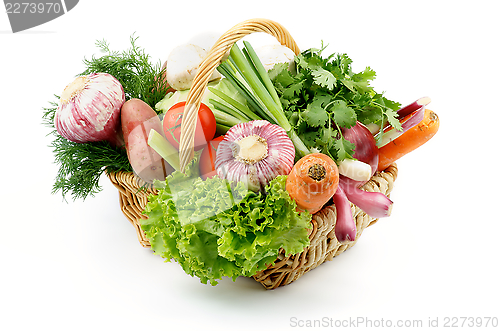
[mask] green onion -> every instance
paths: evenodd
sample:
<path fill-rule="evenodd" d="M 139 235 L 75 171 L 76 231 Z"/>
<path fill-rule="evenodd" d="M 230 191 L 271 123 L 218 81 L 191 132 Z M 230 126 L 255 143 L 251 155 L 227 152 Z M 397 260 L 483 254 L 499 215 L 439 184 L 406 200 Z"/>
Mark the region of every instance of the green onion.
<path fill-rule="evenodd" d="M 212 93 L 220 98 L 232 107 L 233 110 L 236 111 L 242 115 L 247 119 L 252 120 L 256 120 L 260 118 L 252 112 L 248 107 L 248 106 L 242 104 L 229 96 L 218 90 L 214 88 L 210 87 L 208 87 L 209 91 L 213 92 Z"/>
<path fill-rule="evenodd" d="M 227 105 L 220 102 L 215 102 L 211 101 L 215 108 L 226 114 L 232 118 L 242 119 L 242 115 L 250 120 L 263 119 L 280 126 L 285 130 L 294 144 L 297 157 L 303 157 L 311 152 L 293 129 L 284 112 L 278 95 L 265 69 L 253 48 L 249 43 L 244 41 L 245 46 L 242 51 L 235 43 L 231 48 L 229 58 L 220 64 L 217 69 L 233 86 L 245 99 L 247 104 L 243 105 L 222 92 L 212 89 L 209 90 L 228 104 Z M 224 125 L 230 125 L 225 123 L 220 123 Z"/>
<path fill-rule="evenodd" d="M 245 54 L 248 54 L 248 57 L 255 67 L 262 81 L 268 92 L 272 97 L 275 103 L 282 109 L 281 102 L 274 86 L 270 79 L 266 70 L 262 64 L 255 51 L 249 42 L 243 41 L 245 48 Z"/>
<path fill-rule="evenodd" d="M 270 117 L 265 108 L 262 104 L 249 89 L 245 86 L 241 80 L 236 77 L 230 69 L 228 62 L 222 62 L 218 67 L 218 71 L 228 79 L 238 91 L 246 100 L 250 109 L 252 109 L 255 113 L 259 115 L 261 119 L 264 119 L 272 123 L 276 123 L 276 121 Z"/>
<path fill-rule="evenodd" d="M 213 99 L 209 99 L 210 103 L 217 109 L 218 109 L 227 114 L 232 116 L 239 120 L 244 121 L 249 121 L 250 119 L 244 115 L 241 111 L 229 105 L 227 105 L 218 101 Z"/>
<path fill-rule="evenodd" d="M 248 120 L 242 120 L 225 112 L 222 110 L 216 109 L 212 109 L 212 113 L 214 114 L 216 121 L 216 123 L 218 123 L 222 124 L 226 126 L 230 126 L 230 127 L 243 122 L 245 122 Z"/>
<path fill-rule="evenodd" d="M 281 126 L 286 132 L 290 131 L 291 127 L 283 111 L 275 102 L 262 82 L 256 74 L 250 63 L 249 63 L 239 48 L 235 43 L 230 51 L 230 56 L 233 58 L 234 62 L 241 71 L 244 77 L 255 93 L 263 103 L 272 117 L 276 119 L 277 124 Z"/>
<path fill-rule="evenodd" d="M 229 126 L 224 125 L 217 123 L 216 126 L 216 134 L 219 135 L 223 135 L 227 133 L 231 127 Z"/>
<path fill-rule="evenodd" d="M 308 148 L 293 129 L 288 132 L 288 134 L 294 145 L 297 153 L 299 157 L 302 157 L 306 155 L 311 153 L 311 152 Z"/>

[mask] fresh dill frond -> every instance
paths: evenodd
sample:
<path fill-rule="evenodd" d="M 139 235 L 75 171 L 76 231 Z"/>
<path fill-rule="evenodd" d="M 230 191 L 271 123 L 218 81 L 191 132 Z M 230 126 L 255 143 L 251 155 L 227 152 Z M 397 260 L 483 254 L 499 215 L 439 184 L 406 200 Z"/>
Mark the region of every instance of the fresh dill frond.
<path fill-rule="evenodd" d="M 162 67 L 161 61 L 155 64 L 151 63 L 149 55 L 145 53 L 144 49 L 137 46 L 137 37 L 130 36 L 131 48 L 122 52 L 112 51 L 107 41 L 103 40 L 96 41 L 96 45 L 105 55 L 98 57 L 94 56 L 90 59 L 84 59 L 84 63 L 87 68 L 81 75 L 86 75 L 92 73 L 105 72 L 115 77 L 123 86 L 125 93 L 126 99 L 139 98 L 148 104 L 154 109 L 157 102 L 163 99 L 167 93 L 168 85 L 165 79 L 160 79 L 160 77 L 164 77 L 165 71 Z"/>
<path fill-rule="evenodd" d="M 70 191 L 74 200 L 81 199 L 85 200 L 89 196 L 93 196 L 102 189 L 99 185 L 99 180 L 103 172 L 127 171 L 132 172 L 125 149 L 119 150 L 104 141 L 81 144 L 72 142 L 58 135 L 51 145 L 55 154 L 55 160 L 60 166 L 53 188 L 52 193 L 60 191 L 64 198 Z"/>
<path fill-rule="evenodd" d="M 55 128 L 54 121 L 55 113 L 59 104 L 59 98 L 56 94 L 57 102 L 49 102 L 50 106 L 43 109 L 42 123 L 52 131 L 48 135 L 54 135 L 54 139 L 49 146 L 53 151 L 56 163 L 59 167 L 53 187 L 52 193 L 61 192 L 64 200 L 70 193 L 74 200 L 87 198 L 102 190 L 99 184 L 99 179 L 104 172 L 126 171 L 133 172 L 125 149 L 115 147 L 106 142 L 74 143 L 59 135 Z M 161 69 L 161 63 L 151 64 L 149 55 L 136 45 L 137 37 L 131 36 L 131 46 L 129 50 L 121 52 L 112 51 L 105 40 L 97 41 L 96 45 L 105 55 L 98 57 L 94 56 L 90 59 L 84 59 L 85 71 L 77 76 L 101 72 L 110 74 L 119 80 L 124 89 L 126 99 L 137 98 L 147 102 L 154 110 L 156 104 L 166 95 L 168 86 L 165 80 L 158 77 L 163 77 L 165 71 Z"/>
<path fill-rule="evenodd" d="M 54 120 L 56 111 L 58 106 L 58 102 L 53 101 L 49 102 L 49 103 L 51 107 L 44 107 L 43 110 L 44 111 L 42 117 L 42 124 L 52 130 L 49 134 L 51 133 L 55 133 L 57 134 L 55 127 Z M 58 100 L 61 98 L 57 95 L 53 96 Z"/>
<path fill-rule="evenodd" d="M 56 163 L 59 167 L 52 190 L 53 195 L 60 191 L 65 199 L 68 194 L 72 194 L 73 200 L 81 199 L 85 200 L 88 196 L 93 196 L 102 190 L 99 184 L 99 180 L 101 176 L 105 171 L 109 172 L 124 171 L 131 172 L 132 169 L 127 156 L 126 150 L 112 146 L 107 141 L 84 143 L 78 143 L 70 141 L 58 134 L 54 126 L 54 116 L 57 109 L 57 102 L 49 102 L 53 107 L 44 108 L 43 123 L 52 130 L 49 134 L 53 135 L 54 139 L 49 146 L 53 151 Z"/>

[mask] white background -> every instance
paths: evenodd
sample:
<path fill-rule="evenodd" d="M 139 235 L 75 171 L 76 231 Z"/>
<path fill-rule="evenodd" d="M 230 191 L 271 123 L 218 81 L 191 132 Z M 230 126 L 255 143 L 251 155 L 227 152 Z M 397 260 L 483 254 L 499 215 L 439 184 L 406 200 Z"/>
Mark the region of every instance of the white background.
<path fill-rule="evenodd" d="M 498 256 L 499 250 L 498 152 L 499 88 L 498 6 L 496 1 L 294 1 L 279 5 L 269 0 L 248 2 L 220 1 L 165 2 L 145 0 L 138 2 L 82 0 L 74 9 L 58 19 L 21 33 L 12 34 L 5 12 L 0 14 L 1 159 L 0 296 L 0 329 L 5 330 L 274 330 L 307 329 L 301 323 L 322 318 L 344 321 L 365 317 L 376 324 L 421 319 L 424 327 L 437 318 L 442 327 L 446 317 L 500 317 Z M 82 59 L 99 53 L 94 41 L 105 38 L 115 50 L 127 49 L 133 32 L 154 61 L 164 61 L 171 49 L 205 31 L 221 33 L 243 20 L 256 17 L 268 17 L 286 26 L 301 48 L 319 47 L 322 39 L 329 45 L 327 52 L 345 52 L 353 59 L 356 71 L 370 65 L 379 75 L 372 85 L 391 99 L 407 104 L 425 95 L 433 98 L 429 107 L 439 115 L 442 124 L 438 133 L 429 143 L 399 161 L 400 174 L 391 198 L 395 203 L 392 216 L 367 229 L 355 247 L 284 288 L 268 291 L 251 279 L 224 280 L 214 288 L 186 275 L 176 263 L 167 263 L 138 244 L 135 231 L 119 210 L 117 190 L 103 177 L 103 191 L 85 201 L 63 201 L 61 194 L 50 194 L 57 170 L 42 121 L 42 111 L 83 68 Z"/>

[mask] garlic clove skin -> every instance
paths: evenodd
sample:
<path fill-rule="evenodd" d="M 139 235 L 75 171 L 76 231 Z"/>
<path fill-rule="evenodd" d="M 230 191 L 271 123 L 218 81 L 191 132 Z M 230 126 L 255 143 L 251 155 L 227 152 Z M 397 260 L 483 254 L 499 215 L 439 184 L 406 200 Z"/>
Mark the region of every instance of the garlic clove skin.
<path fill-rule="evenodd" d="M 120 109 L 125 101 L 125 96 L 123 88 L 119 81 L 111 75 L 104 73 L 95 73 L 88 75 L 78 77 L 64 89 L 60 99 L 60 104 L 55 114 L 54 121 L 56 129 L 60 135 L 73 142 L 82 143 L 98 141 L 108 141 L 117 147 L 123 143 L 120 137 Z"/>
<path fill-rule="evenodd" d="M 232 181 L 243 182 L 246 184 L 249 190 L 256 191 L 263 190 L 271 180 L 280 175 L 288 175 L 292 169 L 295 156 L 295 147 L 283 128 L 263 120 L 256 120 L 245 123 L 242 123 L 232 127 L 224 136 L 224 140 L 219 143 L 216 156 L 215 166 L 218 176 Z"/>

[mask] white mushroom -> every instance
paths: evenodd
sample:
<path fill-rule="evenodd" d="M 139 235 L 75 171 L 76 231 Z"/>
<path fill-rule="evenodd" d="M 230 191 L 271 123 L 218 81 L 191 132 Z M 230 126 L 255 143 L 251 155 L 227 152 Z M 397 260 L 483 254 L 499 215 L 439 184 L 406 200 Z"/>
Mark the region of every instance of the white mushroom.
<path fill-rule="evenodd" d="M 173 49 L 169 55 L 166 65 L 166 77 L 169 85 L 176 90 L 184 90 L 189 89 L 201 63 L 207 55 L 207 50 L 197 45 L 191 44 L 183 44 Z M 221 77 L 219 73 L 216 71 L 211 76 L 210 81 L 215 80 Z"/>
<path fill-rule="evenodd" d="M 294 64 L 294 59 L 295 55 L 293 51 L 289 48 L 283 45 L 277 44 L 271 44 L 256 48 L 255 50 L 265 69 L 268 70 L 273 68 L 275 64 L 280 63 L 289 63 L 290 68 L 292 68 Z"/>

